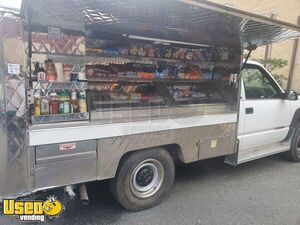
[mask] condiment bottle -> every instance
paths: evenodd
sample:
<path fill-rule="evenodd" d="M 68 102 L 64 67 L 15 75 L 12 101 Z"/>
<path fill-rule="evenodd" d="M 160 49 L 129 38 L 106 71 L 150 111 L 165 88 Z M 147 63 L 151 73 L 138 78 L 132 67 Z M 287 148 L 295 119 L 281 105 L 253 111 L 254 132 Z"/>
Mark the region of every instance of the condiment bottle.
<path fill-rule="evenodd" d="M 71 94 L 71 113 L 79 113 L 80 111 L 79 106 L 79 102 L 77 98 L 77 94 L 74 90 Z"/>
<path fill-rule="evenodd" d="M 73 82 L 78 81 L 78 73 L 71 73 L 71 76 L 70 81 Z"/>
<path fill-rule="evenodd" d="M 67 92 L 64 91 L 59 93 L 59 113 L 62 114 L 69 114 L 71 110 L 70 103 L 70 96 L 68 92 Z"/>
<path fill-rule="evenodd" d="M 57 75 L 57 81 L 60 82 L 64 82 L 63 68 L 63 64 L 61 63 L 55 63 L 55 65 L 54 63 Z"/>
<path fill-rule="evenodd" d="M 43 96 L 41 100 L 41 115 L 49 115 L 50 113 L 49 98 L 48 100 L 47 96 Z"/>
<path fill-rule="evenodd" d="M 79 81 L 83 81 L 86 80 L 86 76 L 85 72 L 82 72 L 78 73 L 78 79 Z"/>
<path fill-rule="evenodd" d="M 31 76 L 32 81 L 37 81 L 38 79 L 37 78 L 39 70 L 39 64 L 40 63 L 36 62 L 34 64 L 35 69 Z"/>
<path fill-rule="evenodd" d="M 47 80 L 52 82 L 57 80 L 57 74 L 54 63 L 53 62 L 51 59 L 47 59 L 49 60 L 46 60 L 45 70 L 47 75 Z"/>
<path fill-rule="evenodd" d="M 36 116 L 40 116 L 41 114 L 41 97 L 40 92 L 36 92 L 34 100 L 34 113 L 32 113 Z"/>
<path fill-rule="evenodd" d="M 86 113 L 87 111 L 87 106 L 85 97 L 85 93 L 84 92 L 80 92 L 79 101 L 80 114 L 81 113 Z"/>
<path fill-rule="evenodd" d="M 86 68 L 87 74 L 86 74 L 88 78 L 90 78 L 94 77 L 95 73 L 94 75 L 94 70 L 93 66 L 89 65 L 90 66 L 86 66 Z"/>
<path fill-rule="evenodd" d="M 59 112 L 59 105 L 57 93 L 51 93 L 50 96 L 50 114 L 58 114 Z"/>
<path fill-rule="evenodd" d="M 42 64 L 39 64 L 39 67 L 37 75 L 37 80 L 40 81 L 47 81 L 47 76 Z"/>
<path fill-rule="evenodd" d="M 70 82 L 71 78 L 71 76 L 72 66 L 68 64 L 64 64 L 63 67 L 63 73 L 64 81 L 66 82 Z"/>

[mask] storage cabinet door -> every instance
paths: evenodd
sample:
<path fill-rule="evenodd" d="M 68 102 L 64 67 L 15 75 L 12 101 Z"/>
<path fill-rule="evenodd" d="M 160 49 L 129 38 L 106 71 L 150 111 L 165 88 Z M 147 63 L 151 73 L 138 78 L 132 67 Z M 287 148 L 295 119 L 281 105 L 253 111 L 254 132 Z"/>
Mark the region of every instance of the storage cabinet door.
<path fill-rule="evenodd" d="M 57 186 L 61 186 L 80 183 L 95 180 L 96 178 L 97 149 L 97 140 L 91 140 L 89 141 L 85 141 L 70 143 L 56 144 L 40 146 L 36 147 L 36 154 L 35 177 L 35 188 L 38 189 L 49 187 Z"/>

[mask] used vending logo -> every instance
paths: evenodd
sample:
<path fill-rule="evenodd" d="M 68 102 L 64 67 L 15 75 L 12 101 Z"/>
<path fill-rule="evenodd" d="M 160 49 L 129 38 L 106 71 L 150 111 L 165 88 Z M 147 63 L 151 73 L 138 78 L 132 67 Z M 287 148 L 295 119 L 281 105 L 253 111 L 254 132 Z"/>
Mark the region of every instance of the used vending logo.
<path fill-rule="evenodd" d="M 21 222 L 45 222 L 46 216 L 50 217 L 51 218 L 58 217 L 64 209 L 64 207 L 62 203 L 55 197 L 54 196 L 50 196 L 46 201 L 18 201 L 11 199 L 7 199 L 3 200 L 3 215 L 8 216 L 18 216 Z"/>

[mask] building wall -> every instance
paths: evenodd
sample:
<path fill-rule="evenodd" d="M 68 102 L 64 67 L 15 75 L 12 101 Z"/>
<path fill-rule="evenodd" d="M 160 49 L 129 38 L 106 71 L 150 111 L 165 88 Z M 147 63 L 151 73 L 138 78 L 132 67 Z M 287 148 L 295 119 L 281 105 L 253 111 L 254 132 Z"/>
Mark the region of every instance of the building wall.
<path fill-rule="evenodd" d="M 253 1 L 245 0 L 209 0 L 216 3 L 228 5 L 230 7 L 231 7 L 270 17 L 274 14 L 276 19 L 282 20 L 290 23 L 297 24 L 298 16 L 300 16 L 300 0 L 251 0 Z M 291 61 L 294 42 L 293 40 L 273 44 L 270 48 L 269 56 L 275 58 L 280 58 L 288 60 L 288 65 L 275 73 L 286 75 L 287 78 L 289 74 Z M 293 89 L 300 92 L 300 43 L 299 43 L 293 77 L 291 89 Z M 251 58 L 265 58 L 265 47 L 261 47 L 253 53 Z M 282 88 L 286 88 L 286 81 L 285 83 Z"/>

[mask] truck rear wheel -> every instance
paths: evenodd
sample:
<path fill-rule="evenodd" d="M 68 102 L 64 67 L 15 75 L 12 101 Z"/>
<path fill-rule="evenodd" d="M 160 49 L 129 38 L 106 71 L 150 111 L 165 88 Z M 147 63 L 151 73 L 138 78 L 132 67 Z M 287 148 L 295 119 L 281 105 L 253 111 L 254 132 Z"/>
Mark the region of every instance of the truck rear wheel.
<path fill-rule="evenodd" d="M 290 151 L 287 152 L 287 155 L 290 160 L 296 162 L 300 162 L 300 127 L 299 125 L 296 129 L 292 140 L 291 147 Z"/>
<path fill-rule="evenodd" d="M 138 151 L 129 155 L 122 160 L 117 172 L 115 179 L 110 182 L 110 188 L 114 196 L 125 209 L 132 211 L 137 211 L 146 209 L 154 206 L 161 202 L 173 184 L 175 172 L 174 161 L 168 152 L 161 148 L 156 148 L 143 151 Z"/>

